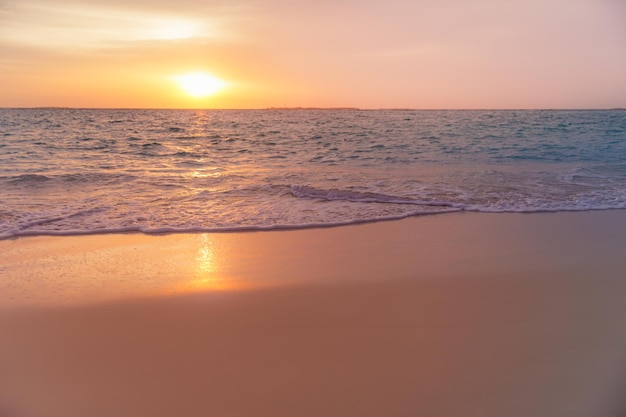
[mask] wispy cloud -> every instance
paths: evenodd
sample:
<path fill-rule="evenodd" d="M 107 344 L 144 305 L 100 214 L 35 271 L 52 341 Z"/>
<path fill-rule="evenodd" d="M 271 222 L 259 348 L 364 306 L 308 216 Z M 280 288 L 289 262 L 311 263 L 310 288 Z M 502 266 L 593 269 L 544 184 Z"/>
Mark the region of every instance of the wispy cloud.
<path fill-rule="evenodd" d="M 181 13 L 177 14 L 155 11 L 144 11 L 87 3 L 82 5 L 33 1 L 12 4 L 5 12 L 0 33 L 5 42 L 16 44 L 68 49 L 103 47 L 113 46 L 128 42 L 159 40 L 171 40 L 195 38 L 214 38 L 219 36 L 220 25 L 219 18 L 212 19 L 205 17 L 199 18 Z"/>

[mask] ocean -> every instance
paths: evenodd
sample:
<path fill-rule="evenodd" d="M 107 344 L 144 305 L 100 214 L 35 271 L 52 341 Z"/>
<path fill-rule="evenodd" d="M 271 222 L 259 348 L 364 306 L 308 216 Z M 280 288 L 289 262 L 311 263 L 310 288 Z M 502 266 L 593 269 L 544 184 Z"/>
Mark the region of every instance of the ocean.
<path fill-rule="evenodd" d="M 626 209 L 626 110 L 551 110 L 459 111 L 312 109 L 216 110 L 0 109 L 0 239 L 37 235 L 69 235 L 121 232 L 157 233 L 289 229 L 349 224 L 457 211 L 490 212 L 537 212 Z"/>

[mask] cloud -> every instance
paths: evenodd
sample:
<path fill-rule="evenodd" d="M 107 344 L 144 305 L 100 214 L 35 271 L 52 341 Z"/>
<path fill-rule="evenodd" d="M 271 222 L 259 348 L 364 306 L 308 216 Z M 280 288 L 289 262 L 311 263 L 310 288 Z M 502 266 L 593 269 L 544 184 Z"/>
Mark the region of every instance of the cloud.
<path fill-rule="evenodd" d="M 123 43 L 159 40 L 163 41 L 194 38 L 213 39 L 227 38 L 223 16 L 216 14 L 204 14 L 192 13 L 188 10 L 177 8 L 176 12 L 157 7 L 140 8 L 141 2 L 136 1 L 131 3 L 90 1 L 91 2 L 54 2 L 38 0 L 25 0 L 7 10 L 0 34 L 4 40 L 16 44 L 67 49 L 110 47 L 116 47 Z"/>
<path fill-rule="evenodd" d="M 12 0 L 0 0 L 0 22 L 2 22 L 6 20 L 6 18 L 13 7 L 13 3 Z"/>

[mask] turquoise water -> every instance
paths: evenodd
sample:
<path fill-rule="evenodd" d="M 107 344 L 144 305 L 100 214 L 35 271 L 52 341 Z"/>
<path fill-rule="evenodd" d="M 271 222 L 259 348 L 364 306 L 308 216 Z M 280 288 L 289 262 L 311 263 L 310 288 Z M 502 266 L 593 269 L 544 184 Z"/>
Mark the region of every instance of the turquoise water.
<path fill-rule="evenodd" d="M 355 223 L 453 211 L 521 212 L 618 209 L 626 207 L 626 110 L 599 111 L 543 111 L 295 110 L 196 111 L 168 110 L 0 109 L 0 238 L 42 234 L 72 234 L 135 231 L 150 233 L 169 231 L 207 231 L 294 228 Z"/>

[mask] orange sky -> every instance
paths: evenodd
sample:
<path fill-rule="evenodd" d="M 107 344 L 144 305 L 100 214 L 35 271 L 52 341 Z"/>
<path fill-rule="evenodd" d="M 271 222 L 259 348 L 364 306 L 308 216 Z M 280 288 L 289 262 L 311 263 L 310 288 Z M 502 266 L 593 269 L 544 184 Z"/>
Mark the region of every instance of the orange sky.
<path fill-rule="evenodd" d="M 389 108 L 597 108 L 626 107 L 626 1 L 620 0 L 314 0 L 0 0 L 0 107 L 61 106 L 78 107 L 207 108 L 260 108 L 278 106 Z M 226 86 L 209 97 L 192 97 L 180 88 L 176 76 L 195 71 L 206 72 L 226 82 Z"/>

